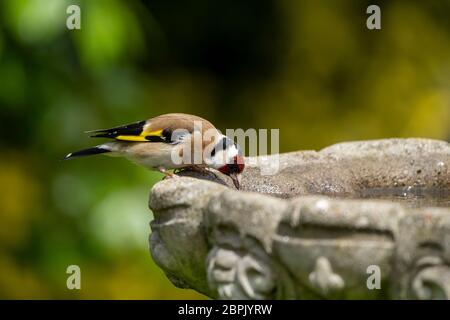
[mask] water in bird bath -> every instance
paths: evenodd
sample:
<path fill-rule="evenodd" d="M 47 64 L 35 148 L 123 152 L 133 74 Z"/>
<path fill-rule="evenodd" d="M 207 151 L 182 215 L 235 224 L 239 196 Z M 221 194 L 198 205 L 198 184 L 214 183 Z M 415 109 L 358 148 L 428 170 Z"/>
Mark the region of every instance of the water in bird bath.
<path fill-rule="evenodd" d="M 434 187 L 407 186 L 405 187 L 395 187 L 377 188 L 363 189 L 359 196 L 366 199 L 379 199 L 402 203 L 406 206 L 414 208 L 425 207 L 450 207 L 450 189 Z"/>

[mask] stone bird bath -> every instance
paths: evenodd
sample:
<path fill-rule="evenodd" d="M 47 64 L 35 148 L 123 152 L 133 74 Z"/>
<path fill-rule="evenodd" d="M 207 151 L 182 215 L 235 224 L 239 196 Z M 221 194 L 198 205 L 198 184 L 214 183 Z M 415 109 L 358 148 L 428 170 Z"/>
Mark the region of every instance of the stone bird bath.
<path fill-rule="evenodd" d="M 236 191 L 227 177 L 184 171 L 180 179 L 166 179 L 154 185 L 150 197 L 150 207 L 155 217 L 151 223 L 150 250 L 154 260 L 177 287 L 194 289 L 212 298 L 229 299 L 319 299 L 323 298 L 364 299 L 450 299 L 450 146 L 448 142 L 425 139 L 388 139 L 384 140 L 340 143 L 319 151 L 302 151 L 279 155 L 279 172 L 275 175 L 261 175 L 276 158 L 247 159 L 249 163 L 259 159 L 259 163 L 247 165 L 242 184 L 242 190 Z"/>

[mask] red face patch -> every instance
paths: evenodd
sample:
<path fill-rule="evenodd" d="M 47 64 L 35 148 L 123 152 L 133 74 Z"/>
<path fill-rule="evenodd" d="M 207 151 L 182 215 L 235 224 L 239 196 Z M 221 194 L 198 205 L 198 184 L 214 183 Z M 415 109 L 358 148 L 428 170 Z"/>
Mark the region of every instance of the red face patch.
<path fill-rule="evenodd" d="M 229 164 L 227 164 L 219 168 L 218 170 L 224 174 L 229 175 L 232 173 L 241 173 L 244 169 L 245 168 L 244 159 L 242 156 L 238 155 L 233 157 L 233 163 Z"/>
<path fill-rule="evenodd" d="M 224 174 L 229 175 L 230 172 L 229 167 L 228 165 L 223 165 L 225 166 L 220 167 L 218 170 L 222 173 Z"/>
<path fill-rule="evenodd" d="M 245 166 L 245 164 L 244 157 L 238 155 L 233 158 L 234 162 L 238 167 L 238 173 L 240 173 L 244 170 Z"/>

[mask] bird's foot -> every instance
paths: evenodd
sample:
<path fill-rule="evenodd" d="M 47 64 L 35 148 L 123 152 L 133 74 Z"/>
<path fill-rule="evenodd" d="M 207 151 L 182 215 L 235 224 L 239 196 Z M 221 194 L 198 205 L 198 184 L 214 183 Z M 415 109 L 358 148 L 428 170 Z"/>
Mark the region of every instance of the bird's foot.
<path fill-rule="evenodd" d="M 185 170 L 189 170 L 201 173 L 207 173 L 208 171 L 205 167 L 195 166 L 189 166 L 191 167 L 186 167 Z"/>
<path fill-rule="evenodd" d="M 201 166 L 190 166 L 185 168 L 184 169 L 184 170 L 188 170 L 204 174 L 211 175 L 215 178 L 217 178 L 217 177 L 214 172 L 209 169 L 209 168 Z"/>
<path fill-rule="evenodd" d="M 157 170 L 162 173 L 168 178 L 178 178 L 178 174 L 177 176 L 176 174 L 169 171 L 162 167 L 158 167 Z"/>

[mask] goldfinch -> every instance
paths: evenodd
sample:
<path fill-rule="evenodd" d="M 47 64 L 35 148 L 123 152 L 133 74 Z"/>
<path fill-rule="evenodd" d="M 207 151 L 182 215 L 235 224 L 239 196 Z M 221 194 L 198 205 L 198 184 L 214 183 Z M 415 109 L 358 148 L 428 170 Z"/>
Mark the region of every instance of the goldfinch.
<path fill-rule="evenodd" d="M 234 141 L 222 134 L 208 121 L 197 116 L 179 113 L 171 113 L 162 115 L 146 120 L 111 128 L 85 132 L 96 138 L 106 138 L 114 140 L 90 148 L 70 153 L 64 159 L 70 159 L 89 155 L 102 154 L 113 156 L 121 156 L 147 168 L 159 171 L 170 177 L 176 176 L 167 170 L 171 169 L 189 168 L 198 171 L 202 171 L 213 168 L 229 176 L 233 181 L 235 186 L 239 190 L 241 173 L 244 169 L 244 159 L 238 146 Z"/>

